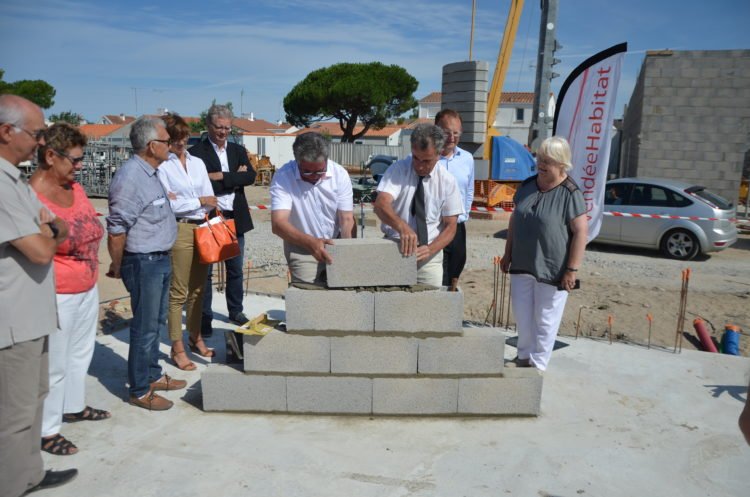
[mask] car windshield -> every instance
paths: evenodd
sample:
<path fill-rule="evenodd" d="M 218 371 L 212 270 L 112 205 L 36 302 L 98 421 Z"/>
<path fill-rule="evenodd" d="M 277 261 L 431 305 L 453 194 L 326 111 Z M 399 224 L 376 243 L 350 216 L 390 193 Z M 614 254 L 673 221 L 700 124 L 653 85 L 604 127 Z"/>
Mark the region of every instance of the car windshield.
<path fill-rule="evenodd" d="M 719 195 L 712 192 L 701 186 L 694 186 L 684 190 L 688 193 L 699 198 L 705 202 L 716 208 L 723 210 L 731 209 L 732 203 Z"/>

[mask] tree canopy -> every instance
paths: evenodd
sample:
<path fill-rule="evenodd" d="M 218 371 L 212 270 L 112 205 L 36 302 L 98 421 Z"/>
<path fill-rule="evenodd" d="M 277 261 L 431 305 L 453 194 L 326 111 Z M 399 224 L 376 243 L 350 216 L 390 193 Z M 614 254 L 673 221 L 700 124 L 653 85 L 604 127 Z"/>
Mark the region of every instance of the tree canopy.
<path fill-rule="evenodd" d="M 20 80 L 13 82 L 9 82 L 3 81 L 4 70 L 0 69 L 0 94 L 14 94 L 25 98 L 33 102 L 43 109 L 51 108 L 54 104 L 54 97 L 57 91 L 49 84 L 42 80 Z"/>
<path fill-rule="evenodd" d="M 67 111 L 64 111 L 58 114 L 53 114 L 49 116 L 49 120 L 54 123 L 61 122 L 66 122 L 71 124 L 75 126 L 79 126 L 84 119 L 82 115 L 75 113 L 71 110 Z"/>
<path fill-rule="evenodd" d="M 286 96 L 283 103 L 287 121 L 296 126 L 308 126 L 312 123 L 330 119 L 337 119 L 343 133 L 342 142 L 352 142 L 364 135 L 371 129 L 381 129 L 391 120 L 416 107 L 417 102 L 413 95 L 418 86 L 418 81 L 400 66 L 394 65 L 387 66 L 378 62 L 370 63 L 341 63 L 313 71 L 293 88 Z M 364 127 L 355 134 L 355 127 L 359 121 Z"/>

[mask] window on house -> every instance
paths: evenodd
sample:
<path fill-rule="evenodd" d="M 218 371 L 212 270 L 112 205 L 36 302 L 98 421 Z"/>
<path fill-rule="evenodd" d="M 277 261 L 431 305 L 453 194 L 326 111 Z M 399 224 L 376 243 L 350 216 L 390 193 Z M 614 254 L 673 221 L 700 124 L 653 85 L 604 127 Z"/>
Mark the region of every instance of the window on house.
<path fill-rule="evenodd" d="M 524 108 L 516 108 L 515 111 L 515 121 L 518 122 L 523 122 L 524 120 Z"/>
<path fill-rule="evenodd" d="M 266 155 L 266 139 L 264 138 L 259 138 L 261 137 L 257 138 L 257 155 L 260 156 Z"/>

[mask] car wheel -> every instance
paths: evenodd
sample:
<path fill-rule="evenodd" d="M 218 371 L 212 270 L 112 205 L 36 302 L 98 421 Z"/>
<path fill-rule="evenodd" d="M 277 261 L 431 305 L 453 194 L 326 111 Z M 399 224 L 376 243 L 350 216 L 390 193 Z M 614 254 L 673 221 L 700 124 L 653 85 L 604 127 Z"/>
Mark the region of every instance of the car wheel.
<path fill-rule="evenodd" d="M 696 236 L 690 231 L 682 229 L 674 229 L 665 234 L 661 242 L 661 250 L 664 255 L 670 258 L 681 260 L 690 260 L 694 258 L 700 250 L 700 245 Z"/>

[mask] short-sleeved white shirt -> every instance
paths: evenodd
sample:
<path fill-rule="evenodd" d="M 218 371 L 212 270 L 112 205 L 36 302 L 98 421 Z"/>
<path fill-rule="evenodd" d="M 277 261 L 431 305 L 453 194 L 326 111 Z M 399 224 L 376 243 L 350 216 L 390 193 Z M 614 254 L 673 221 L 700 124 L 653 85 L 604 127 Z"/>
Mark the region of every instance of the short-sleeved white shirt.
<path fill-rule="evenodd" d="M 337 211 L 353 211 L 353 193 L 351 180 L 346 170 L 340 165 L 328 159 L 326 173 L 315 185 L 305 181 L 301 178 L 296 161 L 291 161 L 284 165 L 274 174 L 270 189 L 272 211 L 290 210 L 289 220 L 295 228 L 308 235 L 318 238 L 333 239 L 339 234 L 339 229 Z"/>
<path fill-rule="evenodd" d="M 454 176 L 442 165 L 438 163 L 429 175 L 424 178 L 424 188 L 426 219 L 428 234 L 428 243 L 432 242 L 442 230 L 442 217 L 459 216 L 464 213 L 463 201 Z M 376 191 L 390 194 L 393 198 L 393 207 L 398 216 L 407 222 L 412 229 L 416 231 L 416 219 L 411 214 L 411 205 L 416 189 L 419 176 L 414 171 L 410 156 L 393 164 L 387 169 L 378 186 Z M 394 239 L 399 239 L 399 233 L 387 224 L 381 222 L 381 229 L 387 238 Z"/>

